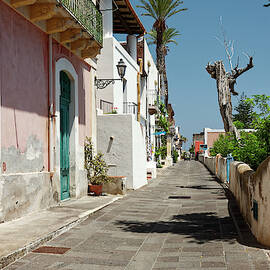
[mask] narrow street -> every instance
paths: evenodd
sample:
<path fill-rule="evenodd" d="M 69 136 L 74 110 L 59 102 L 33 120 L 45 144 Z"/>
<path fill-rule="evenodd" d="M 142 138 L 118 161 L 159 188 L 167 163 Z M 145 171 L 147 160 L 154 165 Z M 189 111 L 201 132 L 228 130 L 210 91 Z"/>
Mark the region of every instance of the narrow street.
<path fill-rule="evenodd" d="M 37 269 L 94 270 L 99 269 L 124 270 L 193 269 L 233 269 L 237 270 L 246 269 L 270 269 L 268 259 L 263 250 L 255 247 L 254 241 L 250 240 L 248 232 L 243 232 L 244 240 L 240 238 L 228 211 L 228 200 L 222 187 L 209 173 L 201 163 L 194 161 L 183 161 L 172 167 L 162 171 L 158 178 L 154 180 L 147 186 L 139 190 L 130 192 L 126 197 L 101 210 L 82 223 L 55 239 L 43 245 L 47 246 L 64 247 L 68 249 L 55 249 L 55 253 L 66 252 L 62 254 L 49 254 L 33 252 L 6 268 L 23 270 Z"/>

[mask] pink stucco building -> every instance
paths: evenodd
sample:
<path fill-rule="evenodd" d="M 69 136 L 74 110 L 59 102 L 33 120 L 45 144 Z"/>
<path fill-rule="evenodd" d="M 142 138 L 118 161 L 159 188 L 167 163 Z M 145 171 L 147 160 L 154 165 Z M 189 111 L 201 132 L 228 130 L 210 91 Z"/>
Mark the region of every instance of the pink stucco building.
<path fill-rule="evenodd" d="M 0 0 L 0 7 L 0 95 L 0 158 L 1 162 L 0 179 L 0 222 L 7 221 L 41 209 L 46 208 L 70 197 L 79 198 L 87 194 L 87 181 L 84 169 L 84 141 L 86 136 L 91 136 L 96 142 L 96 126 L 94 80 L 96 67 L 95 56 L 99 53 L 102 46 L 102 16 L 92 1 L 83 7 L 85 15 L 94 15 L 86 23 L 78 13 L 81 7 L 79 3 L 77 9 L 67 1 L 48 1 Z"/>

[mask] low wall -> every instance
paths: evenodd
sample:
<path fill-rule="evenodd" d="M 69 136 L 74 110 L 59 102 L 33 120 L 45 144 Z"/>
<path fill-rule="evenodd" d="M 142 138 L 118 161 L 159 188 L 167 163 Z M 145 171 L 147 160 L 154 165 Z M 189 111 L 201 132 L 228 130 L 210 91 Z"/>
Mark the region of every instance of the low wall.
<path fill-rule="evenodd" d="M 227 181 L 227 159 L 220 156 L 220 157 L 215 158 L 216 160 L 216 173 L 218 178 L 224 183 Z"/>
<path fill-rule="evenodd" d="M 106 193 L 116 195 L 118 194 L 125 195 L 127 191 L 127 187 L 126 183 L 127 181 L 126 177 L 122 176 L 110 176 L 111 180 L 110 182 L 103 184 L 102 191 L 104 193 Z"/>
<path fill-rule="evenodd" d="M 216 158 L 212 158 L 206 157 L 204 159 L 204 163 L 210 171 L 214 174 L 216 174 Z"/>
<path fill-rule="evenodd" d="M 0 223 L 12 220 L 20 217 L 24 215 L 44 209 L 56 204 L 56 201 L 53 197 L 53 189 L 52 184 L 50 180 L 50 173 L 46 172 L 42 172 L 38 173 L 12 174 L 6 175 L 2 175 L 0 181 Z"/>
<path fill-rule="evenodd" d="M 270 173 L 270 156 L 264 162 L 263 161 L 255 172 L 246 164 L 242 162 L 232 162 L 230 168 L 230 177 L 229 188 L 235 197 L 241 212 L 244 218 L 258 242 L 266 246 L 270 246 Z M 218 157 L 207 158 L 200 158 L 199 160 L 213 173 L 215 166 L 216 168 L 215 174 L 222 182 L 226 182 L 227 173 L 226 172 L 227 168 L 226 159 Z"/>
<path fill-rule="evenodd" d="M 144 135 L 140 123 L 135 120 L 133 115 L 128 115 L 112 114 L 110 115 L 101 115 L 97 116 L 97 150 L 102 152 L 104 155 L 105 161 L 112 166 L 110 173 L 114 173 L 115 176 L 125 176 L 127 179 L 127 189 L 137 189 L 147 184 L 146 155 L 146 148 L 144 142 Z"/>

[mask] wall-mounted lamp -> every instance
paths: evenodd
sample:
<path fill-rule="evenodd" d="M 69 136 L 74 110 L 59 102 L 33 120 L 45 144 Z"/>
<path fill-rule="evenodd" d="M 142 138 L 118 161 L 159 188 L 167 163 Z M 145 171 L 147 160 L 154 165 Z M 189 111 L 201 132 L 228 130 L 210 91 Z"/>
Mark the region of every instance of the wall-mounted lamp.
<path fill-rule="evenodd" d="M 109 84 L 113 83 L 117 80 L 121 80 L 122 81 L 125 75 L 126 70 L 126 66 L 127 67 L 123 60 L 124 59 L 120 59 L 120 60 L 116 66 L 117 68 L 118 74 L 120 78 L 121 79 L 99 79 L 95 78 L 95 85 L 97 88 L 98 89 L 102 89 L 106 88 Z"/>

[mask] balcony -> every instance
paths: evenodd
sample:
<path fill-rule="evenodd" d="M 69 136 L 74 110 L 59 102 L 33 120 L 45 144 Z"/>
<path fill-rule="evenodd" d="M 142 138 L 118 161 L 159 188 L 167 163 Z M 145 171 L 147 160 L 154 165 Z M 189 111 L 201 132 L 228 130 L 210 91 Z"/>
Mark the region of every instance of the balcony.
<path fill-rule="evenodd" d="M 157 98 L 157 91 L 155 90 L 148 90 L 147 93 L 148 107 L 148 111 L 150 115 L 153 115 L 158 113 Z"/>
<path fill-rule="evenodd" d="M 138 105 L 136 103 L 132 102 L 124 102 L 123 105 L 123 113 L 126 114 L 132 114 L 137 115 L 138 109 Z"/>
<path fill-rule="evenodd" d="M 81 25 L 88 33 L 90 35 L 102 46 L 103 40 L 103 29 L 102 16 L 101 12 L 97 10 L 96 6 L 94 4 L 91 0 L 59 0 L 59 3 L 73 16 L 75 20 L 79 22 Z"/>
<path fill-rule="evenodd" d="M 103 112 L 103 114 L 109 114 L 113 113 L 113 103 L 103 100 L 100 100 L 100 108 Z"/>
<path fill-rule="evenodd" d="M 5 0 L 5 2 L 18 12 L 21 15 L 45 32 L 49 34 L 66 48 L 82 59 L 95 57 L 99 53 L 103 43 L 103 28 L 102 15 L 91 0 L 11 0 Z"/>

